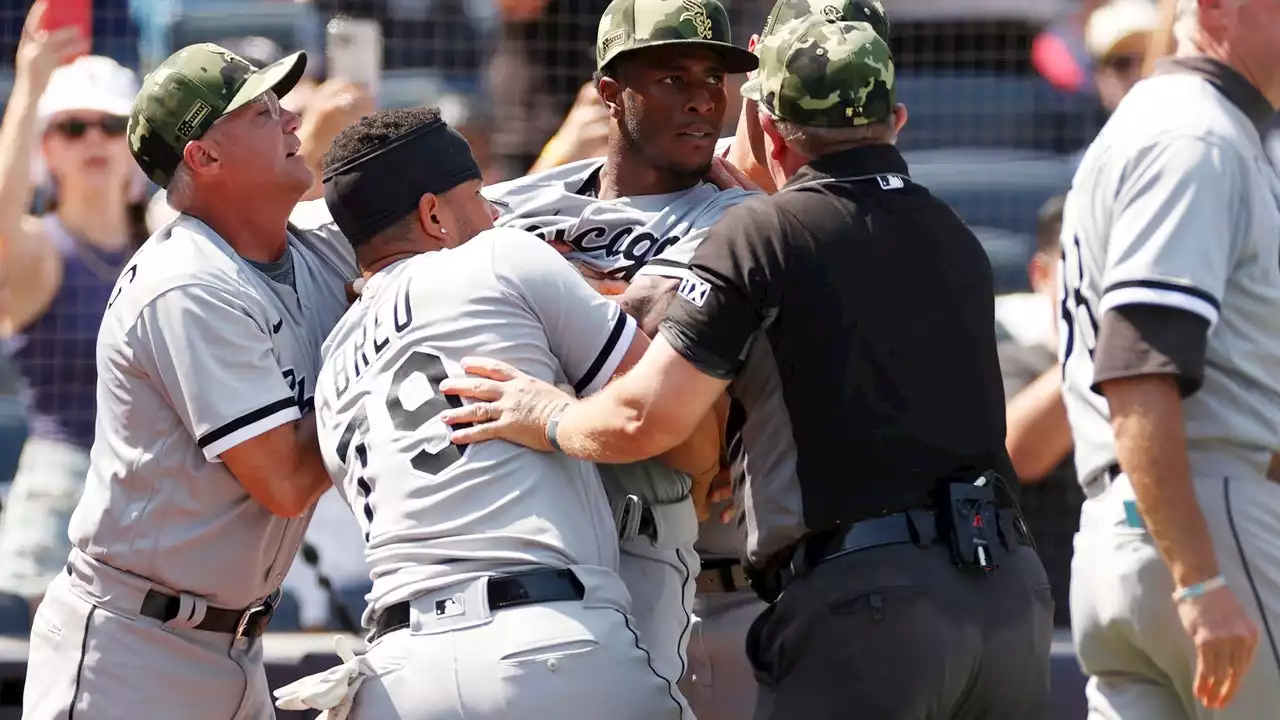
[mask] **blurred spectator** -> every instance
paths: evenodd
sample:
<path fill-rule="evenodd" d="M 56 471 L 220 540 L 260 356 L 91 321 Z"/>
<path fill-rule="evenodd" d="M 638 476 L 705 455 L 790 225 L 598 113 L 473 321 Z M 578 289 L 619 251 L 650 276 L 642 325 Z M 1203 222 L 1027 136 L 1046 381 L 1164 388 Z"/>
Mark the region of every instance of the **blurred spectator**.
<path fill-rule="evenodd" d="M 1082 0 L 1078 10 L 1049 25 L 1035 37 L 1031 48 L 1032 63 L 1040 75 L 1060 90 L 1092 94 L 1093 88 L 1088 78 L 1091 71 L 1090 62 L 1084 39 L 1086 21 L 1094 9 L 1106 0 Z"/>
<path fill-rule="evenodd" d="M 341 15 L 377 20 L 383 32 L 383 65 L 387 70 L 430 67 L 461 75 L 478 75 L 483 65 L 487 46 L 474 18 L 476 3 L 465 0 L 312 0 L 312 4 L 324 15 Z"/>
<path fill-rule="evenodd" d="M 15 83 L 0 129 L 0 245 L 4 253 L 8 301 L 5 309 L 14 334 L 6 343 L 21 378 L 20 389 L 30 431 L 0 525 L 0 590 L 36 600 L 65 562 L 70 548 L 66 527 L 83 490 L 95 428 L 96 336 L 118 274 L 147 233 L 143 221 L 145 180 L 130 155 L 125 139 L 127 117 L 139 85 L 134 73 L 108 58 L 88 55 L 64 65 L 88 46 L 71 28 L 46 33 L 36 28 L 43 4 L 38 2 L 28 20 L 15 62 Z M 29 216 L 37 177 L 51 180 L 50 205 L 39 216 Z"/>
<path fill-rule="evenodd" d="M 583 85 L 562 124 L 545 146 L 533 165 L 529 168 L 529 172 L 537 172 L 575 161 L 597 157 L 602 157 L 606 154 L 609 128 L 609 115 L 593 83 L 589 82 Z"/>
<path fill-rule="evenodd" d="M 1093 69 L 1093 79 L 1101 102 L 1109 112 L 1114 111 L 1124 96 L 1143 77 L 1143 63 L 1159 21 L 1157 8 L 1152 0 L 1111 0 L 1093 11 L 1087 22 L 1085 38 Z"/>
<path fill-rule="evenodd" d="M 500 35 L 487 72 L 487 90 L 495 123 L 491 140 L 492 164 L 486 171 L 486 182 L 491 183 L 522 176 L 532 166 L 575 102 L 584 83 L 590 80 L 595 67 L 593 52 L 599 18 L 607 4 L 607 0 L 498 0 L 500 15 Z"/>
<path fill-rule="evenodd" d="M 1028 268 L 1032 293 L 1004 295 L 996 299 L 998 347 L 1007 405 L 1007 448 L 1022 487 L 1022 505 L 1052 586 L 1056 607 L 1056 625 L 1069 625 L 1069 587 L 1073 537 L 1078 525 L 1079 509 L 1083 499 L 1074 472 L 1071 435 L 1061 394 L 1061 372 L 1057 362 L 1057 275 L 1060 263 L 1060 230 L 1064 196 L 1058 196 L 1045 203 L 1038 217 L 1037 250 Z"/>
<path fill-rule="evenodd" d="M 91 52 L 108 57 L 127 67 L 135 67 L 139 60 L 138 44 L 139 31 L 130 11 L 131 0 L 92 0 L 93 34 Z M 11 1 L 0 4 L 0 56 L 7 60 L 14 57 L 20 39 L 28 3 L 24 1 Z"/>

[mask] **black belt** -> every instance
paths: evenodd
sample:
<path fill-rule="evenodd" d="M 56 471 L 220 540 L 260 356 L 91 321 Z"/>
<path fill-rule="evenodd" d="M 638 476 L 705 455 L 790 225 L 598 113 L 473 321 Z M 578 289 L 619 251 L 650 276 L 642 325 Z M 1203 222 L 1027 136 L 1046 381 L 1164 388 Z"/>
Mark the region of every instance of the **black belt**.
<path fill-rule="evenodd" d="M 911 543 L 923 548 L 939 543 L 937 515 L 931 510 L 915 510 L 908 512 L 864 520 L 824 532 L 811 533 L 799 542 L 789 556 L 783 555 L 784 561 L 771 573 L 767 573 L 762 598 L 770 602 L 790 584 L 819 565 L 846 554 L 877 547 Z M 999 536 L 1006 549 L 1011 549 L 1014 544 L 1032 546 L 1032 540 L 1014 509 L 1002 509 L 997 512 Z"/>
<path fill-rule="evenodd" d="M 1083 489 L 1087 498 L 1095 498 L 1106 492 L 1123 472 L 1118 464 L 1114 463 L 1096 472 L 1083 483 Z"/>
<path fill-rule="evenodd" d="M 490 611 L 525 605 L 552 602 L 582 600 L 585 596 L 584 586 L 571 570 L 547 568 L 503 575 L 490 576 L 487 580 L 487 597 Z M 410 622 L 410 600 L 390 605 L 377 616 L 370 644 L 385 634 L 409 627 Z M 437 608 L 440 615 L 443 608 Z"/>
<path fill-rule="evenodd" d="M 260 603 L 243 609 L 233 609 L 206 607 L 203 619 L 193 629 L 211 632 L 231 634 L 236 637 L 257 638 L 265 632 L 281 596 L 282 591 L 278 589 Z M 180 617 L 181 599 L 155 590 L 147 590 L 139 609 L 139 614 L 165 623 Z M 69 563 L 65 568 L 69 576 L 73 573 Z"/>

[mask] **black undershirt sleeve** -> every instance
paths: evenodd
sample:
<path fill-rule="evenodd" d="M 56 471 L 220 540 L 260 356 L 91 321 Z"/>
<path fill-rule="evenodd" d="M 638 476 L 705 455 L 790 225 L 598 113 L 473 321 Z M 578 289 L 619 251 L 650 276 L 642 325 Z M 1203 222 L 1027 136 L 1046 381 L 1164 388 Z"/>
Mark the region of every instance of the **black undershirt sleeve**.
<path fill-rule="evenodd" d="M 1099 393 L 1101 384 L 1109 380 L 1148 375 L 1170 375 L 1174 377 L 1183 397 L 1189 397 L 1199 390 L 1203 382 L 1209 323 L 1204 317 L 1188 311 L 1165 306 L 1136 304 L 1117 307 L 1105 312 L 1100 323 L 1098 341 L 1094 356 L 1094 375 L 1092 389 Z"/>

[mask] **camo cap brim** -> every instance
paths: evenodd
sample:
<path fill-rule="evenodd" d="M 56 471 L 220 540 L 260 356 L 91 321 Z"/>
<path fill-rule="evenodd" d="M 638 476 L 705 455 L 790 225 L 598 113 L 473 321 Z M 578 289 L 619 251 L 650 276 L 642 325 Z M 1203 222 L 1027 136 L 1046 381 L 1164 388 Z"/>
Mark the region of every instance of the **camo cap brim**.
<path fill-rule="evenodd" d="M 733 44 L 727 12 L 717 0 L 613 0 L 602 15 L 597 34 L 597 69 L 601 69 L 620 56 L 646 48 L 677 45 L 701 46 L 722 56 L 727 73 L 745 73 L 757 68 L 759 60 L 754 54 Z"/>
<path fill-rule="evenodd" d="M 817 127 L 855 127 L 885 120 L 891 117 L 896 103 L 895 71 L 890 48 L 867 22 L 831 22 L 819 16 L 793 22 L 779 29 L 757 47 L 761 60 L 759 72 L 743 84 L 740 91 L 743 97 L 757 101 L 774 117 L 801 125 Z"/>
<path fill-rule="evenodd" d="M 135 160 L 151 180 L 161 187 L 166 187 L 180 163 L 186 144 L 203 136 L 217 120 L 252 102 L 270 90 L 283 97 L 296 86 L 305 71 L 307 57 L 304 52 L 298 52 L 260 69 L 222 47 L 208 42 L 186 47 L 173 54 L 145 78 L 133 105 L 128 124 L 129 147 Z"/>

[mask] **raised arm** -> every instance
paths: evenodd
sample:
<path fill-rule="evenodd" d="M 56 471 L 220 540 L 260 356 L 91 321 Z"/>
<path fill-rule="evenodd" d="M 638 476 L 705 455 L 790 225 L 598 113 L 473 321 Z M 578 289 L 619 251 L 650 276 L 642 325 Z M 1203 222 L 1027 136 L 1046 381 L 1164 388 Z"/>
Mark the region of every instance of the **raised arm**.
<path fill-rule="evenodd" d="M 0 128 L 0 264 L 4 267 L 7 301 L 1 310 L 5 315 L 5 324 L 16 330 L 25 327 L 43 312 L 60 285 L 62 265 L 39 220 L 28 213 L 35 193 L 31 172 L 39 134 L 37 106 L 54 70 L 60 65 L 88 49 L 88 44 L 73 27 L 49 32 L 38 29 L 46 4 L 38 1 L 28 15 L 16 56 L 14 83 Z"/>

